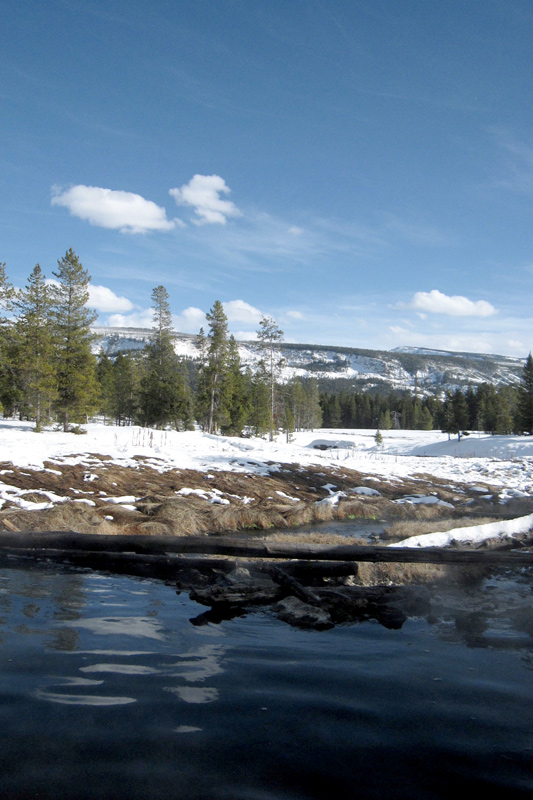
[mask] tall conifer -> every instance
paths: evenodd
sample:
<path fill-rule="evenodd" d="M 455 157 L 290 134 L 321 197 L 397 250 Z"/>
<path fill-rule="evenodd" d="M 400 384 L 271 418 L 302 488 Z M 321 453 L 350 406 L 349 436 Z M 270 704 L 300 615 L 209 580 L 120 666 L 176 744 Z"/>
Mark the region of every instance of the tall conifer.
<path fill-rule="evenodd" d="M 26 287 L 18 295 L 15 301 L 15 306 L 18 312 L 16 327 L 19 381 L 25 409 L 29 416 L 35 420 L 35 430 L 40 432 L 43 419 L 47 418 L 52 401 L 57 397 L 56 380 L 56 363 L 51 314 L 52 303 L 51 290 L 38 263 L 29 277 Z"/>
<path fill-rule="evenodd" d="M 145 348 L 145 369 L 141 379 L 140 402 L 140 414 L 143 424 L 160 428 L 172 422 L 177 429 L 188 425 L 190 403 L 187 393 L 187 388 L 172 341 L 172 319 L 168 293 L 163 285 L 154 288 L 152 293 L 153 323 L 151 340 Z"/>
<path fill-rule="evenodd" d="M 281 367 L 282 361 L 281 357 L 276 357 L 276 350 L 284 335 L 283 331 L 279 328 L 273 318 L 265 315 L 260 318 L 259 327 L 257 334 L 258 340 L 261 344 L 262 348 L 266 351 L 267 355 L 265 360 L 269 376 L 270 390 L 270 426 L 269 437 L 272 442 L 274 431 L 277 426 L 276 401 L 276 394 L 275 390 L 278 374 Z"/>
<path fill-rule="evenodd" d="M 57 393 L 56 406 L 64 431 L 68 431 L 70 420 L 82 421 L 95 410 L 97 403 L 96 359 L 91 350 L 93 339 L 90 328 L 97 315 L 87 307 L 89 296 L 88 288 L 90 281 L 90 277 L 71 247 L 58 263 L 58 272 L 52 272 L 58 283 L 52 289 L 53 310 L 52 317 L 56 349 Z"/>
<path fill-rule="evenodd" d="M 518 419 L 520 431 L 533 434 L 533 358 L 531 352 L 527 359 L 522 373 L 518 399 Z"/>
<path fill-rule="evenodd" d="M 204 360 L 199 370 L 197 398 L 197 414 L 208 433 L 216 433 L 219 428 L 227 429 L 231 424 L 230 408 L 231 404 L 231 387 L 229 357 L 230 351 L 227 318 L 221 302 L 217 300 L 206 316 L 209 328 L 204 347 Z"/>

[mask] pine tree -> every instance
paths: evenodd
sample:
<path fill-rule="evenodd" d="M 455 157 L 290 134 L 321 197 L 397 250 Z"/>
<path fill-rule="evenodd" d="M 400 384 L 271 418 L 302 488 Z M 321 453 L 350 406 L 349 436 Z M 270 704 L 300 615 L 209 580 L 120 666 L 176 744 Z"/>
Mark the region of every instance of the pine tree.
<path fill-rule="evenodd" d="M 219 427 L 226 429 L 231 425 L 231 418 L 230 410 L 231 402 L 231 385 L 229 363 L 229 341 L 227 319 L 221 302 L 217 300 L 206 316 L 209 326 L 209 330 L 206 341 L 204 361 L 199 370 L 197 397 L 197 414 L 206 430 L 210 433 L 216 433 Z"/>
<path fill-rule="evenodd" d="M 0 308 L 8 311 L 12 310 L 13 302 L 16 294 L 14 288 L 8 280 L 6 274 L 6 266 L 5 262 L 0 262 Z M 0 322 L 4 323 L 6 318 L 0 317 Z"/>
<path fill-rule="evenodd" d="M 282 358 L 275 358 L 275 353 L 277 349 L 277 345 L 282 341 L 284 335 L 283 331 L 279 328 L 273 318 L 266 316 L 262 316 L 259 323 L 259 328 L 257 332 L 258 341 L 268 354 L 267 358 L 270 388 L 270 426 L 269 437 L 272 442 L 276 426 L 276 392 L 275 394 L 276 381 L 282 362 Z"/>
<path fill-rule="evenodd" d="M 380 413 L 378 428 L 382 430 L 390 430 L 392 427 L 392 422 L 389 409 L 388 408 Z"/>
<path fill-rule="evenodd" d="M 188 421 L 190 401 L 180 364 L 172 343 L 172 318 L 167 290 L 161 285 L 154 288 L 152 293 L 153 323 L 151 340 L 144 349 L 145 358 L 144 373 L 141 379 L 140 394 L 140 415 L 142 424 L 161 428 L 172 422 L 176 428 L 185 427 Z"/>
<path fill-rule="evenodd" d="M 251 401 L 250 424 L 255 436 L 263 436 L 271 431 L 271 414 L 269 377 L 263 361 L 261 360 L 254 376 L 250 377 L 251 387 Z"/>
<path fill-rule="evenodd" d="M 57 391 L 56 407 L 65 431 L 69 431 L 69 421 L 73 419 L 79 421 L 85 419 L 95 409 L 97 402 L 97 384 L 95 374 L 96 360 L 91 351 L 92 337 L 89 325 L 96 319 L 96 314 L 87 308 L 87 302 L 89 298 L 88 289 L 90 278 L 88 271 L 84 269 L 73 250 L 69 249 L 61 260 L 58 260 L 58 271 L 53 273 L 59 282 L 52 290 L 53 309 L 52 314 L 56 353 Z"/>
<path fill-rule="evenodd" d="M 301 421 L 302 427 L 306 430 L 310 430 L 321 427 L 322 423 L 322 411 L 320 403 L 318 384 L 316 379 L 312 378 L 305 382 L 304 387 L 305 403 L 303 416 Z"/>
<path fill-rule="evenodd" d="M 428 408 L 425 404 L 422 409 L 420 420 L 420 429 L 424 430 L 429 431 L 433 429 L 433 418 Z"/>
<path fill-rule="evenodd" d="M 517 413 L 520 432 L 526 432 L 533 435 L 533 358 L 531 352 L 527 358 L 521 377 L 521 383 L 518 394 L 518 406 Z"/>
<path fill-rule="evenodd" d="M 501 435 L 507 435 L 513 432 L 513 387 L 500 387 L 497 393 L 498 398 L 496 418 L 495 433 Z"/>
<path fill-rule="evenodd" d="M 300 430 L 304 429 L 305 404 L 305 392 L 301 379 L 295 378 L 287 384 L 287 395 L 285 407 L 285 415 L 284 428 L 287 428 L 287 422 L 292 420 L 293 430 Z"/>
<path fill-rule="evenodd" d="M 118 425 L 124 425 L 131 424 L 137 416 L 138 411 L 140 388 L 140 374 L 138 362 L 131 354 L 118 353 L 113 366 L 112 383 L 112 401 L 111 406 L 114 418 Z"/>
<path fill-rule="evenodd" d="M 52 402 L 57 396 L 57 382 L 55 352 L 51 313 L 52 305 L 51 289 L 46 283 L 41 267 L 37 264 L 30 275 L 26 288 L 19 293 L 15 301 L 15 307 L 18 312 L 15 331 L 19 383 L 26 413 L 35 420 L 35 430 L 40 432 L 43 419 L 48 418 Z"/>
<path fill-rule="evenodd" d="M 460 389 L 456 389 L 453 393 L 447 392 L 444 407 L 444 421 L 443 432 L 450 434 L 457 434 L 459 441 L 464 433 L 469 421 L 468 407 L 466 401 L 465 396 Z"/>
<path fill-rule="evenodd" d="M 13 357 L 14 353 L 14 343 L 13 330 L 6 316 L 0 314 L 0 400 L 3 407 L 4 414 L 11 413 L 20 396 L 16 382 L 16 361 Z M 12 311 L 15 292 L 6 275 L 6 263 L 0 263 L 0 311 Z"/>
<path fill-rule="evenodd" d="M 221 429 L 224 434 L 241 436 L 250 414 L 250 400 L 248 388 L 248 381 L 242 371 L 238 347 L 234 337 L 230 334 L 228 346 L 228 384 L 229 420 Z"/>
<path fill-rule="evenodd" d="M 494 435 L 497 425 L 497 406 L 498 402 L 495 387 L 491 384 L 484 383 L 479 386 L 476 395 L 478 411 L 478 427 L 484 431 L 489 432 Z"/>

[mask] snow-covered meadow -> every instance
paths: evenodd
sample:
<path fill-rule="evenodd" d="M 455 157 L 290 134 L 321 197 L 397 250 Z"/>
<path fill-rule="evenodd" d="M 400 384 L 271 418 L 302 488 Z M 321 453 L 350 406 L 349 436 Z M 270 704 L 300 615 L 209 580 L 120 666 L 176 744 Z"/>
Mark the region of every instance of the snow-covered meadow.
<path fill-rule="evenodd" d="M 347 468 L 382 477 L 404 477 L 423 472 L 441 478 L 471 483 L 486 482 L 500 488 L 502 500 L 509 496 L 533 496 L 533 437 L 474 434 L 458 440 L 436 431 L 387 431 L 382 433 L 383 443 L 377 446 L 371 430 L 317 430 L 294 433 L 289 442 L 280 434 L 273 443 L 261 438 L 240 438 L 206 434 L 199 431 L 186 432 L 160 431 L 136 427 L 119 427 L 95 423 L 84 426 L 86 433 L 79 436 L 52 429 L 35 435 L 32 423 L 4 420 L 0 424 L 0 461 L 9 461 L 19 467 L 42 468 L 45 461 L 59 461 L 72 464 L 90 463 L 89 454 L 105 455 L 121 466 L 134 466 L 136 455 L 148 459 L 154 469 L 161 471 L 174 468 L 204 471 L 224 470 L 262 474 L 275 470 L 275 464 L 296 463 L 302 466 L 313 465 L 338 466 L 342 463 Z"/>
<path fill-rule="evenodd" d="M 188 432 L 158 431 L 136 427 L 118 427 L 95 423 L 88 424 L 82 436 L 51 429 L 35 435 L 32 423 L 4 420 L 0 424 L 0 462 L 10 462 L 18 468 L 45 469 L 44 462 L 59 464 L 81 464 L 91 470 L 92 455 L 98 454 L 123 467 L 136 466 L 136 457 L 143 457 L 145 463 L 160 472 L 175 468 L 196 470 L 208 474 L 219 470 L 266 475 L 282 469 L 284 464 L 307 466 L 341 467 L 362 472 L 370 482 L 373 476 L 382 480 L 406 479 L 421 473 L 446 481 L 467 483 L 474 488 L 479 485 L 480 496 L 487 492 L 487 483 L 493 488 L 502 504 L 515 497 L 533 497 L 533 437 L 472 435 L 458 440 L 436 431 L 384 431 L 382 444 L 376 445 L 374 430 L 319 430 L 294 433 L 289 443 L 282 434 L 272 442 L 259 438 L 241 438 L 210 435 L 197 431 Z M 472 528 L 464 529 L 470 539 L 505 534 L 500 522 L 499 528 L 482 532 Z M 458 536 L 449 533 L 433 541 L 426 539 L 416 544 L 443 544 Z M 524 519 L 517 527 L 528 530 L 533 521 Z M 6 484 L 0 484 L 0 496 Z M 6 472 L 1 478 L 9 481 Z"/>

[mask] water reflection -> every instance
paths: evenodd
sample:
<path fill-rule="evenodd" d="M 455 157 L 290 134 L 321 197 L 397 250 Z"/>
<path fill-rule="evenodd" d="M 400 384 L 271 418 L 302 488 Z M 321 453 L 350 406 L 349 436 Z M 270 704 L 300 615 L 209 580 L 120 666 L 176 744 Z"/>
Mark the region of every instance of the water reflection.
<path fill-rule="evenodd" d="M 123 617 L 92 617 L 84 619 L 79 619 L 74 622 L 68 623 L 73 627 L 84 629 L 94 635 L 103 636 L 121 636 L 137 638 L 143 638 L 161 641 L 164 639 L 164 634 L 159 623 L 152 618 L 140 616 L 125 616 Z"/>
<path fill-rule="evenodd" d="M 338 797 L 450 798 L 461 786 L 478 789 L 496 788 L 509 797 L 533 792 L 531 765 L 533 694 L 531 639 L 521 639 L 518 652 L 464 646 L 454 598 L 442 596 L 442 616 L 431 624 L 421 619 L 409 619 L 401 630 L 391 631 L 371 622 L 321 632 L 295 630 L 274 619 L 268 611 L 200 628 L 189 623 L 201 608 L 169 587 L 154 582 L 55 570 L 40 577 L 40 598 L 25 596 L 23 588 L 33 583 L 27 575 L 0 570 L 0 586 L 10 591 L 4 614 L 0 680 L 0 725 L 7 734 L 2 756 L 2 797 L 20 797 L 134 800 L 251 798 L 314 800 L 322 796 L 324 784 Z M 491 623 L 478 631 L 480 637 L 506 636 Z M 66 593 L 73 580 L 76 594 L 73 605 Z M 76 619 L 61 619 L 63 611 L 76 612 Z"/>
<path fill-rule="evenodd" d="M 125 705 L 136 702 L 136 698 L 130 697 L 120 697 L 93 695 L 84 695 L 64 694 L 54 693 L 42 690 L 36 690 L 34 695 L 38 700 L 43 700 L 62 705 L 68 705 L 91 706 L 104 707 L 121 705 Z"/>

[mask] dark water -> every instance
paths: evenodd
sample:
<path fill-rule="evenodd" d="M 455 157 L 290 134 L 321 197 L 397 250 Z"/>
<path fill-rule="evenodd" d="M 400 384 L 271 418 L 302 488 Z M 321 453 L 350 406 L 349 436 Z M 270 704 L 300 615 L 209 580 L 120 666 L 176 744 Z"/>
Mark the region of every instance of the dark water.
<path fill-rule="evenodd" d="M 529 797 L 533 791 L 533 648 L 529 636 L 515 638 L 508 649 L 470 647 L 423 620 L 409 620 L 401 630 L 391 631 L 371 622 L 312 633 L 287 627 L 265 611 L 215 625 L 196 626 L 189 621 L 205 610 L 161 583 L 50 567 L 0 570 L 1 705 L 0 798 L 129 798 L 180 798 L 282 800 L 293 798 L 449 798 L 460 790 L 501 790 L 504 797 Z"/>

